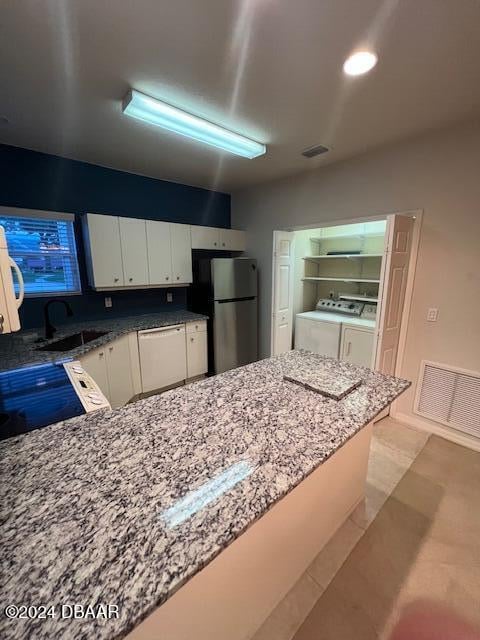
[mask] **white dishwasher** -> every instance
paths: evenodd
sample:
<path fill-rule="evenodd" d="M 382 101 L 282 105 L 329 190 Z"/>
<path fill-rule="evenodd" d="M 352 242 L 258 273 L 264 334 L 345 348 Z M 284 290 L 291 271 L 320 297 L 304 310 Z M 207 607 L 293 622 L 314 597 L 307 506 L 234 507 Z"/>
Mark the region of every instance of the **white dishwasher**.
<path fill-rule="evenodd" d="M 187 376 L 186 359 L 186 343 L 185 324 L 138 331 L 139 354 L 142 384 L 142 389 L 144 393 L 165 387 L 185 380 Z"/>

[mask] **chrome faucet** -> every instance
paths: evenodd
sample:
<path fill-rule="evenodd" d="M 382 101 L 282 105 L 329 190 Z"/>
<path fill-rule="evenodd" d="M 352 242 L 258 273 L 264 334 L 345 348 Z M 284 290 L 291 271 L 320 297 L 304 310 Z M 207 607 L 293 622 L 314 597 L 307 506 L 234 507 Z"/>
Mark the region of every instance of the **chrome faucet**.
<path fill-rule="evenodd" d="M 73 312 L 71 307 L 69 303 L 62 299 L 52 299 L 47 302 L 44 306 L 45 337 L 47 339 L 52 339 L 53 335 L 57 330 L 50 322 L 49 313 L 49 308 L 51 304 L 56 303 L 60 303 L 64 305 L 66 310 L 67 316 L 69 317 L 73 316 Z"/>

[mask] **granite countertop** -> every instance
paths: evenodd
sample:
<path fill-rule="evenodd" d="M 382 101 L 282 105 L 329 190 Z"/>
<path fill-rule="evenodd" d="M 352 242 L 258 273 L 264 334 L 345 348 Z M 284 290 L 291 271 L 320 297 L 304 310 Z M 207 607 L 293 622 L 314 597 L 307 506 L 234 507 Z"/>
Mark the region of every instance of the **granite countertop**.
<path fill-rule="evenodd" d="M 0 336 L 0 372 L 27 365 L 61 361 L 68 359 L 76 359 L 88 352 L 111 341 L 120 336 L 130 332 L 165 326 L 205 320 L 206 316 L 185 310 L 179 310 L 143 315 L 120 317 L 102 320 L 88 320 L 59 325 L 53 338 L 47 341 L 35 342 L 37 335 L 43 336 L 43 329 L 27 331 Z M 50 343 L 83 330 L 91 330 L 106 331 L 106 334 L 86 344 L 69 351 L 59 352 L 37 351 L 38 347 L 42 347 Z"/>
<path fill-rule="evenodd" d="M 407 388 L 410 383 L 343 362 L 302 351 L 292 351 L 111 411 L 101 410 L 0 443 L 2 526 L 0 531 L 3 571 L 2 604 L 117 604 L 120 618 L 108 620 L 12 620 L 0 617 L 0 635 L 4 640 L 51 639 L 97 640 L 122 638 L 323 462 Z M 284 372 L 293 366 L 300 369 L 324 368 L 334 378 L 361 376 L 363 384 L 338 402 L 283 379 Z"/>

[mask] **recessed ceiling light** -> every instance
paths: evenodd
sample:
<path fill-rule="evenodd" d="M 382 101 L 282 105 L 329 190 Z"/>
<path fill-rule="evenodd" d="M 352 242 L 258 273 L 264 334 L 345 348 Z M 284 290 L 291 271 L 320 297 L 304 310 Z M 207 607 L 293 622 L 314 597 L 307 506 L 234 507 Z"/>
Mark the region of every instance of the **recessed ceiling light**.
<path fill-rule="evenodd" d="M 188 137 L 231 153 L 252 159 L 266 153 L 266 145 L 255 141 L 168 104 L 132 89 L 127 95 L 123 103 L 123 110 L 125 114 L 184 136 Z"/>
<path fill-rule="evenodd" d="M 367 51 L 360 51 L 351 55 L 345 62 L 343 66 L 343 69 L 346 74 L 354 76 L 361 75 L 368 72 L 376 65 L 378 59 L 375 53 Z"/>

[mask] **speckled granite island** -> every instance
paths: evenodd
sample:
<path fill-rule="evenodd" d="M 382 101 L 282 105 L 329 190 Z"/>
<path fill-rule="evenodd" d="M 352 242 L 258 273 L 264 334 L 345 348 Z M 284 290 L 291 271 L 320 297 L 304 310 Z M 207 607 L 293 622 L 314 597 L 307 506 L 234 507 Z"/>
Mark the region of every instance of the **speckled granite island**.
<path fill-rule="evenodd" d="M 2 610 L 0 636 L 4 639 L 52 639 L 98 640 L 124 638 L 158 640 L 249 638 L 364 494 L 372 419 L 408 387 L 410 383 L 306 352 L 293 351 L 113 410 L 89 414 L 0 443 L 1 503 L 2 605 L 53 605 L 54 617 L 30 620 L 8 619 Z M 282 378 L 291 367 L 324 370 L 335 379 L 360 375 L 362 384 L 338 402 Z M 119 616 L 61 620 L 61 605 L 91 605 L 96 612 L 100 603 L 117 606 Z"/>

